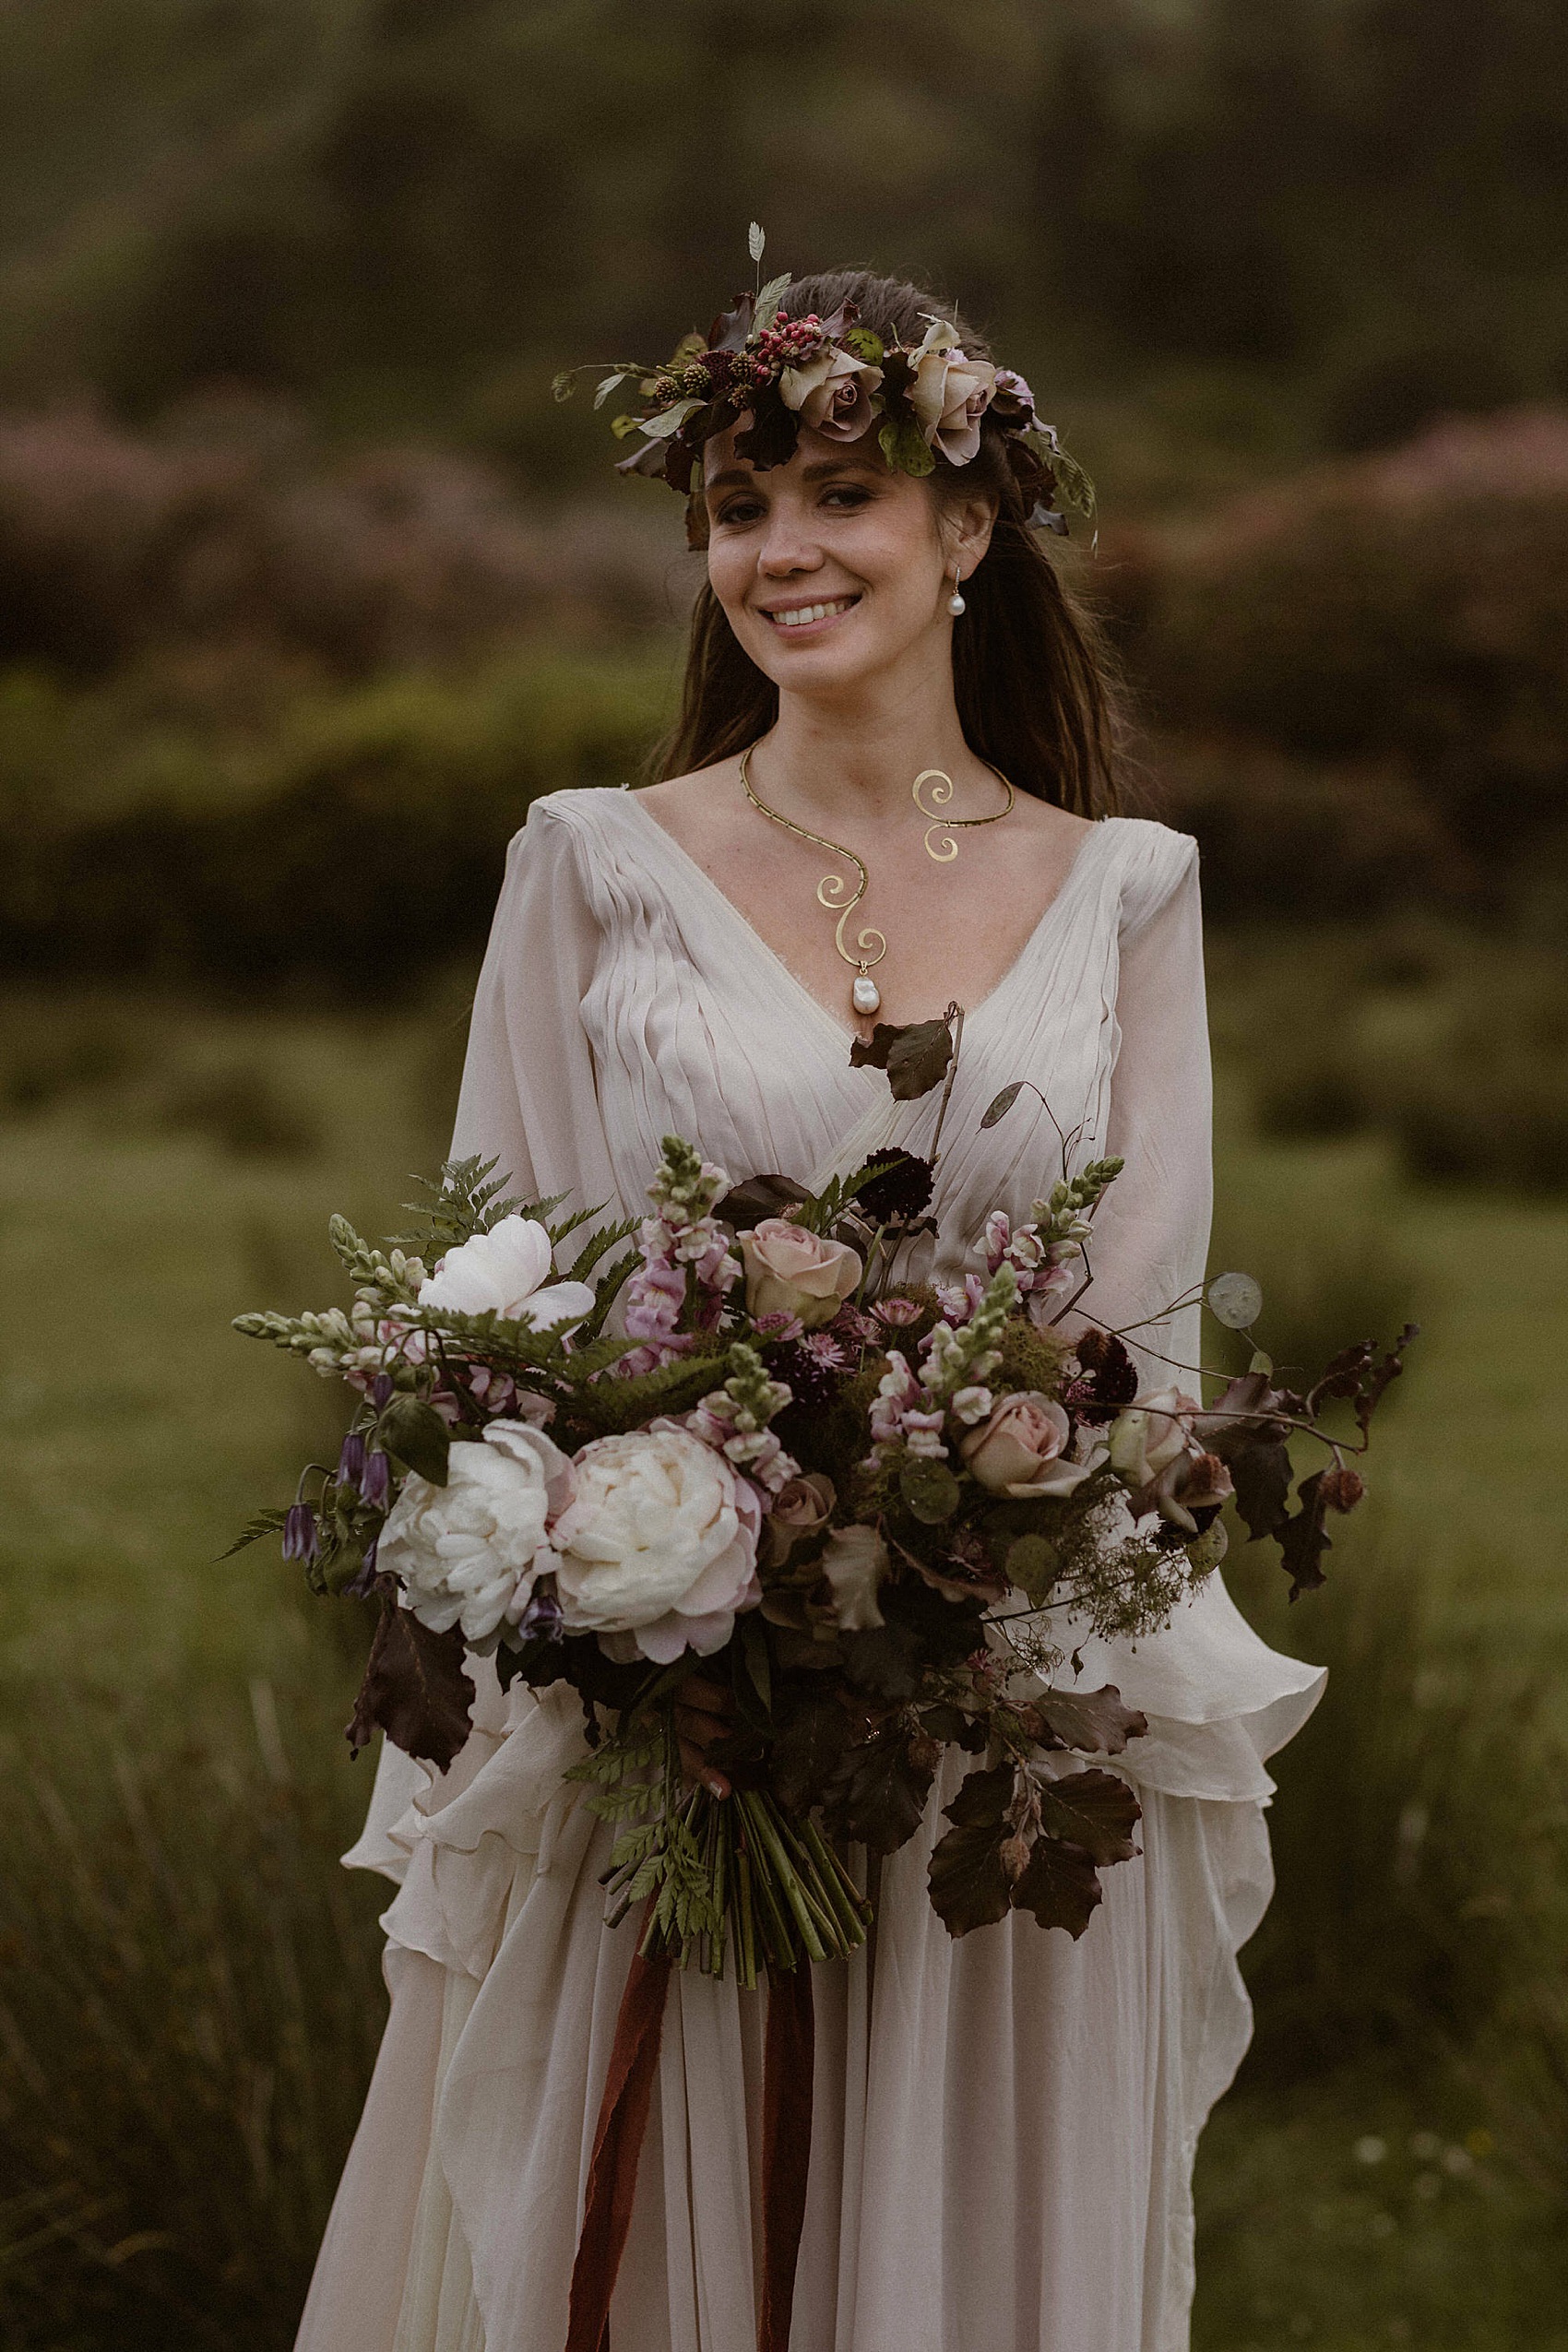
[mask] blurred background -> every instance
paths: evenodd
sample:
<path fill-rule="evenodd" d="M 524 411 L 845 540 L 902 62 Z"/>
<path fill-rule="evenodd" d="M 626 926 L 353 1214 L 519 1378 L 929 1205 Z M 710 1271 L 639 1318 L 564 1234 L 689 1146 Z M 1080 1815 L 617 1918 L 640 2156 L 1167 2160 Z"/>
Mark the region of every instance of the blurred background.
<path fill-rule="evenodd" d="M 0 1726 L 8 1795 L 0 1920 L 0 2345 L 24 2352 L 284 2351 L 381 2025 L 376 1890 L 336 1868 L 369 1788 L 339 1739 L 367 1629 L 263 1554 L 214 1555 L 338 1431 L 327 1391 L 228 1331 L 236 1311 L 328 1301 L 327 1212 L 381 1232 L 445 1150 L 471 988 L 506 841 L 537 792 L 629 775 L 671 704 L 693 566 L 667 490 L 612 479 L 603 420 L 548 397 L 552 371 L 580 359 L 659 356 L 747 278 L 746 222 L 766 223 L 770 267 L 860 263 L 925 277 L 985 325 L 1100 484 L 1101 532 L 1063 557 L 1105 617 L 1140 701 L 1137 804 L 1198 834 L 1206 874 L 1222 1154 L 1217 1256 L 1262 1278 L 1265 1342 L 1291 1364 L 1417 1315 L 1426 1331 L 1377 1435 L 1372 1503 L 1338 1535 L 1329 1591 L 1286 1611 L 1278 1572 L 1235 1546 L 1232 1586 L 1271 1640 L 1332 1664 L 1329 1698 L 1279 1765 L 1277 1902 L 1248 1955 L 1258 2040 L 1200 2154 L 1198 2352 L 1568 2346 L 1568 1929 L 1562 1373 L 1568 1317 L 1568 15 L 1535 0 L 0 0 Z"/>

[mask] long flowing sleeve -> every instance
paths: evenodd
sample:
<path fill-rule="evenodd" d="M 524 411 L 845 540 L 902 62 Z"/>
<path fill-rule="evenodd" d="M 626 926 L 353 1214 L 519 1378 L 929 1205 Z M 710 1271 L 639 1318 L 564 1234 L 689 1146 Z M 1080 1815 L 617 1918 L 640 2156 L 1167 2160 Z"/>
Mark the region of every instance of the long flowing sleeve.
<path fill-rule="evenodd" d="M 600 954 L 600 932 L 581 869 L 578 836 L 544 801 L 538 802 L 509 847 L 505 874 L 475 994 L 453 1144 L 454 1156 L 496 1157 L 517 1194 L 536 1199 L 564 1193 L 573 1208 L 596 1208 L 613 1198 L 614 1187 L 582 1006 Z"/>
<path fill-rule="evenodd" d="M 1116 1017 L 1120 1036 L 1111 1077 L 1106 1152 L 1125 1161 L 1097 1218 L 1090 1253 L 1095 1280 L 1086 1304 L 1096 1323 L 1127 1331 L 1144 1386 L 1181 1385 L 1195 1396 L 1201 1311 L 1195 1302 L 1171 1315 L 1170 1306 L 1196 1290 L 1204 1276 L 1212 1210 L 1212 1087 L 1205 991 L 1197 847 L 1183 837 L 1169 837 L 1177 870 L 1162 897 L 1147 890 L 1134 897 L 1121 939 Z"/>
<path fill-rule="evenodd" d="M 600 932 L 582 871 L 577 836 L 544 802 L 536 804 L 510 845 L 505 879 L 476 990 L 452 1147 L 452 1156 L 494 1158 L 513 1194 L 532 1200 L 564 1194 L 563 1209 L 595 1209 L 613 1202 L 615 1190 L 582 1008 L 600 953 Z M 432 1778 L 428 1771 L 384 1740 L 364 1829 L 344 1861 L 402 1882 L 409 1866 L 409 1842 L 398 1827 Z M 475 1660 L 477 1737 L 498 1732 L 505 1714 L 493 1669 Z"/>
<path fill-rule="evenodd" d="M 1200 1395 L 1201 1301 L 1212 1210 L 1212 1085 L 1205 993 L 1198 853 L 1190 838 L 1147 827 L 1151 855 L 1124 889 L 1115 1001 L 1117 1034 L 1105 1149 L 1127 1163 L 1106 1194 L 1089 1246 L 1095 1282 L 1084 1303 L 1094 1323 L 1125 1331 L 1145 1390 L 1173 1385 Z M 1151 1717 L 1149 1734 L 1128 1750 L 1124 1765 L 1133 1777 L 1173 1794 L 1241 1800 L 1265 1799 L 1272 1787 L 1262 1763 L 1309 1715 L 1324 1685 L 1322 1669 L 1274 1654 L 1247 1625 L 1218 1571 L 1178 1610 L 1167 1630 L 1139 1644 L 1086 1642 L 1080 1677 L 1086 1688 L 1109 1680 Z"/>

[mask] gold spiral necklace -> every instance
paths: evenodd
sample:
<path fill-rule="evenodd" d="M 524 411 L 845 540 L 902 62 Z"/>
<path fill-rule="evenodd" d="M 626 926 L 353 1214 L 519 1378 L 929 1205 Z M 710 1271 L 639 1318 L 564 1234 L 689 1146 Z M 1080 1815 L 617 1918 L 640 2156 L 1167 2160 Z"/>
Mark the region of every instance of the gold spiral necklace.
<path fill-rule="evenodd" d="M 856 1015 L 870 1016 L 881 1009 L 881 994 L 870 972 L 887 954 L 885 935 L 869 925 L 858 932 L 853 949 L 846 944 L 845 928 L 869 886 L 868 868 L 855 851 L 792 822 L 759 798 L 750 780 L 749 765 L 753 744 L 741 756 L 740 779 L 748 801 L 760 814 L 802 838 L 852 864 L 858 875 L 858 885 L 852 891 L 845 875 L 830 872 L 817 884 L 818 903 L 837 916 L 834 938 L 838 954 L 856 970 L 849 995 Z M 952 862 L 959 855 L 955 831 L 992 825 L 1009 814 L 1016 802 L 1015 787 L 989 761 L 984 763 L 1007 795 L 1004 807 L 988 816 L 963 820 L 940 814 L 956 794 L 953 780 L 945 772 L 929 767 L 915 778 L 911 789 L 914 803 L 927 821 L 924 844 L 928 855 L 938 863 Z M 929 787 L 929 805 L 921 794 Z"/>

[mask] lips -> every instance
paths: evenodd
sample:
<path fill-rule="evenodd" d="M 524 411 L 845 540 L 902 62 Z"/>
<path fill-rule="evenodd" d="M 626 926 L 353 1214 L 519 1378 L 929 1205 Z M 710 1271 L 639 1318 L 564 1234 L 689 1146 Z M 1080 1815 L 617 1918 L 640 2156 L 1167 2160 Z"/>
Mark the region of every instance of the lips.
<path fill-rule="evenodd" d="M 764 611 L 763 615 L 777 630 L 790 634 L 812 628 L 823 623 L 838 619 L 859 602 L 861 597 L 854 595 Z"/>

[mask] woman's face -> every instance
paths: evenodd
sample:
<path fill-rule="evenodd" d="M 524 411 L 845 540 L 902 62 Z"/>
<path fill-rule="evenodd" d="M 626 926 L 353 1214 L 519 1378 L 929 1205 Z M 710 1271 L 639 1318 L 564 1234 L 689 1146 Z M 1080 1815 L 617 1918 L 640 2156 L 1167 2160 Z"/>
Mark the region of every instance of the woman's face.
<path fill-rule="evenodd" d="M 853 686 L 922 649 L 945 663 L 950 659 L 952 566 L 956 558 L 967 576 L 989 538 L 989 514 L 983 504 L 943 524 L 927 483 L 885 465 L 873 429 L 856 442 L 833 441 L 807 427 L 789 464 L 759 471 L 734 453 L 734 429 L 707 445 L 704 485 L 709 529 L 709 582 L 742 647 L 780 689 L 814 693 Z"/>

